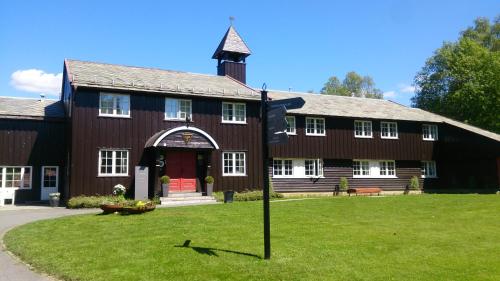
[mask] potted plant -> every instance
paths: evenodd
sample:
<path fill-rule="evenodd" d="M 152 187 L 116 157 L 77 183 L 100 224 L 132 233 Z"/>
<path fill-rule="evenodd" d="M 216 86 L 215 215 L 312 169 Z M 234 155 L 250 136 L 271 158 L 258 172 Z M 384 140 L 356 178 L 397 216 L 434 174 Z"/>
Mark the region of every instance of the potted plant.
<path fill-rule="evenodd" d="M 162 190 L 162 194 L 164 197 L 168 197 L 169 188 L 170 178 L 169 176 L 165 175 L 160 178 L 160 179 Z"/>
<path fill-rule="evenodd" d="M 207 196 L 212 196 L 213 190 L 214 178 L 212 176 L 208 176 L 205 178 L 206 186 L 206 190 Z"/>
<path fill-rule="evenodd" d="M 405 189 L 405 194 L 409 194 L 413 192 L 418 194 L 420 190 L 420 185 L 419 180 L 417 176 L 412 176 L 410 180 L 406 190 Z"/>
<path fill-rule="evenodd" d="M 60 197 L 60 193 L 58 192 L 54 192 L 56 193 L 49 193 L 49 202 L 51 207 L 58 207 L 59 205 Z"/>
<path fill-rule="evenodd" d="M 112 213 L 119 212 L 123 209 L 123 205 L 126 200 L 125 197 L 126 189 L 127 188 L 120 184 L 118 184 L 113 187 L 112 195 L 113 193 L 114 197 L 112 200 L 104 202 L 100 205 L 100 207 L 106 215 L 107 214 Z"/>
<path fill-rule="evenodd" d="M 348 181 L 346 177 L 342 177 L 340 178 L 339 187 L 339 194 L 337 195 L 346 195 L 347 191 L 349 187 Z"/>

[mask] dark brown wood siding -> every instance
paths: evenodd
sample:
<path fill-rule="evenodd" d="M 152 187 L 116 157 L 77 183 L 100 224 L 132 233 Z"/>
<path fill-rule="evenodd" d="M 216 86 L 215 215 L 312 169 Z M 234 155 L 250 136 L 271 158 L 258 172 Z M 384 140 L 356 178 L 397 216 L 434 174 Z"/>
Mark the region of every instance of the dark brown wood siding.
<path fill-rule="evenodd" d="M 35 201 L 40 200 L 41 170 L 41 166 L 59 166 L 59 188 L 62 192 L 62 187 L 64 183 L 63 173 L 65 162 L 65 123 L 61 120 L 37 120 L 33 119 L 29 120 L 17 119 L 0 119 L 0 166 L 32 166 L 32 190 L 21 189 L 16 192 L 16 201 L 20 202 L 27 201 Z"/>
<path fill-rule="evenodd" d="M 115 184 L 121 183 L 127 187 L 131 187 L 134 181 L 134 165 L 149 165 L 152 161 L 144 149 L 144 145 L 149 138 L 159 131 L 186 125 L 183 121 L 164 121 L 165 95 L 143 94 L 136 92 L 130 95 L 131 118 L 98 117 L 99 90 L 79 88 L 74 95 L 72 123 L 71 196 L 83 194 L 109 194 Z M 214 190 L 241 190 L 259 188 L 262 180 L 259 112 L 259 101 L 247 102 L 247 124 L 221 124 L 222 106 L 223 100 L 197 97 L 192 97 L 192 104 L 193 121 L 190 125 L 205 131 L 216 141 L 220 148 L 211 152 L 211 173 L 215 179 Z M 129 150 L 129 177 L 97 177 L 98 153 L 99 148 L 120 148 Z M 222 162 L 221 156 L 223 151 L 241 151 L 246 152 L 247 176 L 223 177 L 221 168 Z"/>
<path fill-rule="evenodd" d="M 272 168 L 270 168 L 269 173 L 272 179 L 274 191 L 283 192 L 333 192 L 339 183 L 341 177 L 345 177 L 348 179 L 349 187 L 355 188 L 358 187 L 379 187 L 385 190 L 391 191 L 395 190 L 399 191 L 404 190 L 409 181 L 412 176 L 416 176 L 420 177 L 420 161 L 396 161 L 396 174 L 397 178 L 353 178 L 352 160 L 342 160 L 324 159 L 324 177 L 320 178 L 272 178 Z M 424 180 L 420 179 L 421 186 L 424 184 Z"/>
<path fill-rule="evenodd" d="M 239 81 L 244 84 L 246 84 L 246 63 L 242 62 L 238 62 L 224 61 L 218 67 L 218 75 L 225 76 L 223 75 L 229 76 Z"/>

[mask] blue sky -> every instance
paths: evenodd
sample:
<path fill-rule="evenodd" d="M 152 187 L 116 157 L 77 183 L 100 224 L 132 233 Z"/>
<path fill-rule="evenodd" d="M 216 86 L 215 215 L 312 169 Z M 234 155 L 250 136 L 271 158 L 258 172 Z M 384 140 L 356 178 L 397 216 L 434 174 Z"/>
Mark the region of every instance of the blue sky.
<path fill-rule="evenodd" d="M 216 74 L 216 62 L 210 58 L 229 24 L 228 16 L 236 17 L 234 25 L 254 54 L 247 59 L 247 83 L 258 88 L 266 81 L 268 88 L 299 91 L 319 90 L 332 74 L 342 78 L 350 70 L 373 77 L 377 87 L 387 93 L 385 97 L 405 104 L 410 104 L 412 78 L 443 41 L 456 41 L 460 31 L 471 25 L 476 17 L 482 16 L 492 19 L 500 12 L 500 1 L 342 1 L 102 1 L 19 1 L 0 2 L 0 96 L 38 97 L 40 90 L 53 97 L 62 71 L 63 59 L 67 58 L 204 73 Z"/>

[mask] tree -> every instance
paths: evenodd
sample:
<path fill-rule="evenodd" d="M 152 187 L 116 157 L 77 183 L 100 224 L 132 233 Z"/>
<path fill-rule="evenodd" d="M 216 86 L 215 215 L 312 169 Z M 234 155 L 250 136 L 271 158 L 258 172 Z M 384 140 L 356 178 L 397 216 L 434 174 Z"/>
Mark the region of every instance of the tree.
<path fill-rule="evenodd" d="M 493 25 L 485 18 L 478 18 L 475 22 L 475 26 L 466 29 L 457 42 L 447 42 L 430 57 L 421 71 L 417 73 L 414 82 L 416 86 L 416 93 L 412 100 L 412 106 L 420 108 L 499 133 L 500 128 L 500 18 L 498 16 Z"/>
<path fill-rule="evenodd" d="M 325 84 L 321 91 L 322 94 L 326 94 L 346 96 L 351 96 L 371 98 L 383 98 L 382 91 L 376 88 L 373 79 L 369 76 L 362 76 L 353 71 L 347 73 L 343 81 L 342 82 L 335 76 L 330 77 L 328 81 Z"/>

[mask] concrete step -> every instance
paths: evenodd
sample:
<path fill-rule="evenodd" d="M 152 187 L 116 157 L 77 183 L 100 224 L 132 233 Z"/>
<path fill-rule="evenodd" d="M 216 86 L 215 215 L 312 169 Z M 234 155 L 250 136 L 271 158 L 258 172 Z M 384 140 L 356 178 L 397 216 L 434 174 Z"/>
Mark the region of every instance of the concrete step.
<path fill-rule="evenodd" d="M 190 206 L 197 205 L 204 205 L 213 204 L 217 204 L 219 203 L 214 200 L 191 200 L 187 201 L 167 201 L 161 202 L 161 205 L 157 205 L 157 207 L 161 208 L 168 207 Z"/>
<path fill-rule="evenodd" d="M 167 199 L 168 198 L 186 197 L 201 197 L 202 195 L 202 193 L 200 192 L 169 192 Z"/>
<path fill-rule="evenodd" d="M 182 201 L 190 201 L 194 200 L 201 201 L 206 201 L 215 200 L 215 198 L 211 196 L 199 196 L 195 197 L 194 196 L 190 197 L 160 197 L 160 201 L 163 202 Z"/>

